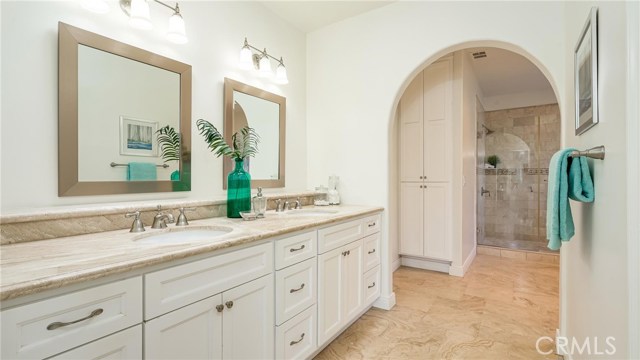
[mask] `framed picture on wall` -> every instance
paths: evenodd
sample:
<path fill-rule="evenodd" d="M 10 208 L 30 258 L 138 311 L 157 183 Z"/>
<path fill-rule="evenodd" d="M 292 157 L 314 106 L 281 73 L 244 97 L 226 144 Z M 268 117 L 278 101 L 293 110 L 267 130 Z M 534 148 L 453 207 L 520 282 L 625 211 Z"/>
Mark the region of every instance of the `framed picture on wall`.
<path fill-rule="evenodd" d="M 598 123 L 598 50 L 597 21 L 598 7 L 593 7 L 582 31 L 575 49 L 574 56 L 575 100 L 575 134 L 579 135 L 585 132 L 593 126 Z"/>
<path fill-rule="evenodd" d="M 120 154 L 132 156 L 158 156 L 158 147 L 156 133 L 158 129 L 158 122 L 132 118 L 124 116 L 120 116 Z"/>

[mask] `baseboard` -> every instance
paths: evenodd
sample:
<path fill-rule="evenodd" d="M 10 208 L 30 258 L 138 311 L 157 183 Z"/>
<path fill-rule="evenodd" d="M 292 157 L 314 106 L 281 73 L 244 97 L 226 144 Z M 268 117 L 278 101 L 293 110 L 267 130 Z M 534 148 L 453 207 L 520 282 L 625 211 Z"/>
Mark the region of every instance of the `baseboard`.
<path fill-rule="evenodd" d="M 373 307 L 374 307 L 385 310 L 391 310 L 396 304 L 396 297 L 395 292 L 393 292 L 388 296 L 381 296 L 373 303 Z"/>
<path fill-rule="evenodd" d="M 392 262 L 391 271 L 394 272 L 399 269 L 399 268 L 401 265 L 401 259 L 399 256 L 397 259 Z"/>
<path fill-rule="evenodd" d="M 462 266 L 451 266 L 449 272 L 450 275 L 460 277 L 464 277 L 464 276 L 468 270 L 476 256 L 476 248 L 474 245 L 474 247 L 469 255 L 466 259 Z"/>
<path fill-rule="evenodd" d="M 403 256 L 401 259 L 401 265 L 406 266 L 428 270 L 436 271 L 440 272 L 449 273 L 450 269 L 450 262 L 446 261 L 436 260 L 421 258 L 410 257 Z"/>

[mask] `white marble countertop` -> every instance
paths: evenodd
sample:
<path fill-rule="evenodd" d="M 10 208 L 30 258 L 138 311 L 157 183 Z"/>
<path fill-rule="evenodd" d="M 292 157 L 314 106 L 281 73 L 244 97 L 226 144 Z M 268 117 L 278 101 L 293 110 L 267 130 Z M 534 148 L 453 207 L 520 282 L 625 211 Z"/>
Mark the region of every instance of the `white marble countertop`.
<path fill-rule="evenodd" d="M 340 205 L 327 207 L 338 212 L 307 215 L 284 215 L 269 211 L 264 219 L 253 221 L 246 221 L 221 217 L 191 221 L 189 227 L 229 227 L 234 229 L 230 232 L 213 240 L 202 240 L 188 243 L 168 244 L 151 244 L 135 241 L 143 237 L 167 231 L 176 231 L 176 227 L 170 224 L 167 229 L 160 230 L 150 229 L 142 233 L 130 233 L 126 230 L 121 230 L 5 245 L 0 246 L 0 269 L 2 282 L 0 286 L 0 300 L 11 299 L 48 290 L 163 263 L 169 261 L 207 253 L 288 233 L 338 222 L 383 211 L 382 207 Z"/>

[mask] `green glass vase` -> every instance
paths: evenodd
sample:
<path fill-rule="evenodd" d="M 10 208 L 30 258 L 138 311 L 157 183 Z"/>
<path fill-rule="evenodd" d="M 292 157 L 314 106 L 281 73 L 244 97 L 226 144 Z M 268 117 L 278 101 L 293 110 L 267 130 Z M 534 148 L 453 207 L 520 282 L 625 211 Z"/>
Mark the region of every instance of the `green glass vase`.
<path fill-rule="evenodd" d="M 227 181 L 227 218 L 241 218 L 240 211 L 247 211 L 251 209 L 251 177 L 249 173 L 244 170 L 244 161 L 240 159 L 235 159 L 235 167 L 233 171 L 228 174 Z"/>

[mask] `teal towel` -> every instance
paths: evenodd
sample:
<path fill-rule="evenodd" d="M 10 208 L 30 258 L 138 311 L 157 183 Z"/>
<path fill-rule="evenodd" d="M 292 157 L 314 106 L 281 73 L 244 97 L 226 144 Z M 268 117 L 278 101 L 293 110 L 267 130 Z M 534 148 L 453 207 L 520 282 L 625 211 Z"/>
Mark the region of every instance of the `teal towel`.
<path fill-rule="evenodd" d="M 144 181 L 157 180 L 157 168 L 154 163 L 136 162 L 132 162 L 128 164 L 127 179 L 129 181 Z"/>
<path fill-rule="evenodd" d="M 569 198 L 579 201 L 586 202 L 591 202 L 594 198 L 594 189 L 586 158 L 582 157 L 574 159 L 569 157 L 570 153 L 576 149 L 571 148 L 561 150 L 554 154 L 550 162 L 549 169 L 548 194 L 547 199 L 547 229 L 548 249 L 557 250 L 561 247 L 561 241 L 569 241 L 575 232 L 574 224 L 569 203 Z"/>

